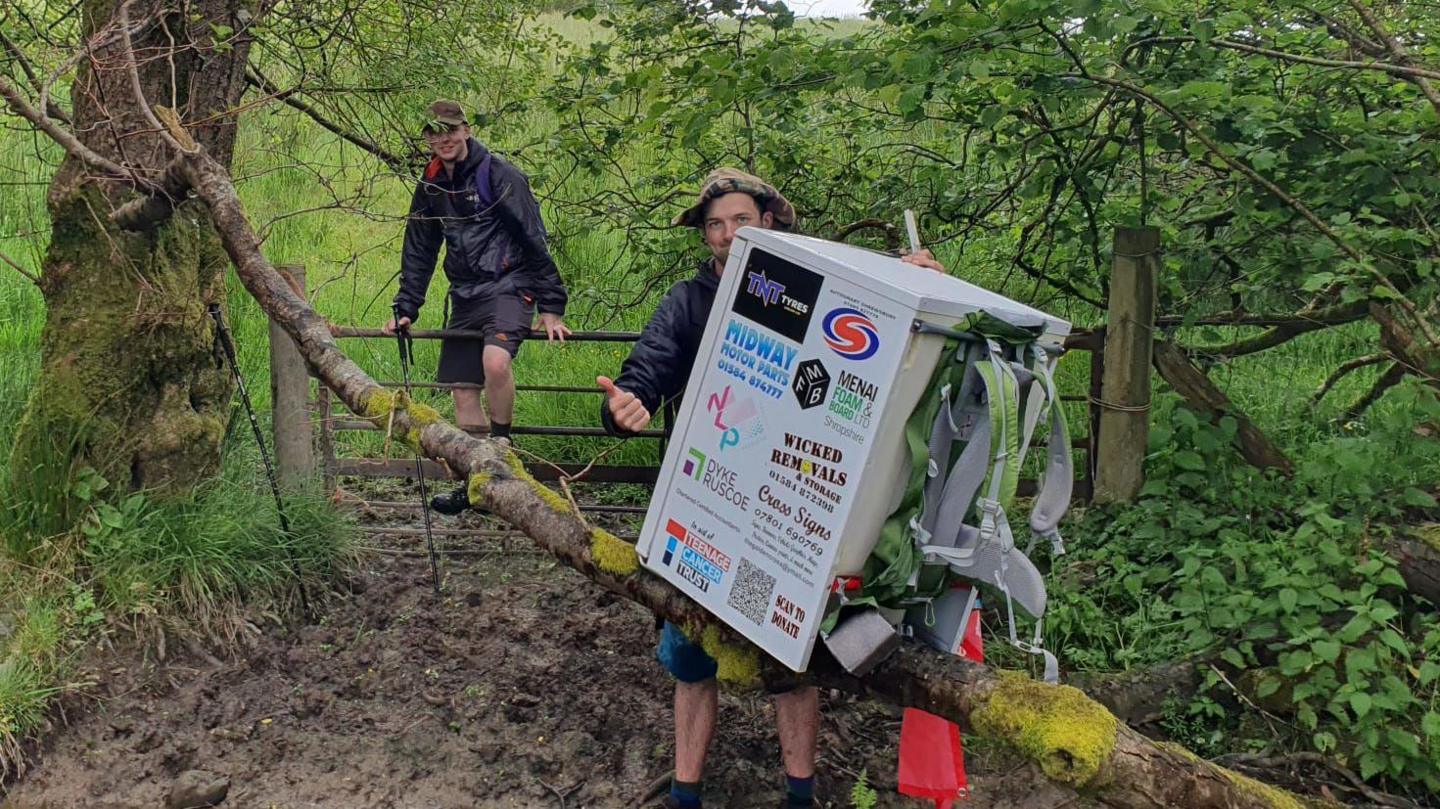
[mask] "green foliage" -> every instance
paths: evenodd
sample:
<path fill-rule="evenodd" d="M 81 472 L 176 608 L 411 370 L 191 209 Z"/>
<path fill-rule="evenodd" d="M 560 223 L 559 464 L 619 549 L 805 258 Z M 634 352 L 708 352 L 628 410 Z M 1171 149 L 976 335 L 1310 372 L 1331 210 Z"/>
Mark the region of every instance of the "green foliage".
<path fill-rule="evenodd" d="M 1196 750 L 1213 753 L 1276 741 L 1333 756 L 1362 775 L 1393 788 L 1432 791 L 1440 787 L 1440 744 L 1434 707 L 1440 699 L 1440 617 L 1407 593 L 1394 561 L 1379 549 L 1386 527 L 1409 502 L 1426 499 L 1416 486 L 1432 482 L 1440 465 L 1440 445 L 1413 441 L 1412 424 L 1440 416 L 1435 397 L 1421 386 L 1408 386 L 1397 393 L 1409 415 L 1377 422 L 1366 439 L 1339 437 L 1311 449 L 1292 484 L 1237 464 L 1228 448 L 1236 430 L 1229 419 L 1211 427 L 1181 408 L 1152 435 L 1151 476 L 1137 505 L 1120 511 L 1091 511 L 1072 536 L 1073 558 L 1062 565 L 1048 623 L 1050 637 L 1070 664 L 1101 670 L 1145 666 L 1189 654 L 1206 660 L 1204 690 L 1189 706 L 1170 705 L 1163 724 Z"/>
<path fill-rule="evenodd" d="M 852 786 L 850 793 L 850 800 L 852 809 L 874 809 L 878 801 L 878 795 L 875 789 L 868 784 L 868 771 L 863 769 Z"/>
<path fill-rule="evenodd" d="M 1376 70 L 1339 70 L 1298 63 L 1305 59 L 1346 58 L 1352 46 L 1319 21 L 1324 14 L 1365 32 L 1348 5 L 1332 0 L 1315 9 L 1231 0 L 1218 5 L 996 0 L 961 5 L 878 0 L 871 6 L 878 23 L 853 27 L 799 23 L 767 2 L 693 4 L 614 3 L 605 11 L 584 7 L 612 32 L 565 56 L 552 99 L 563 125 L 548 140 L 553 158 L 601 183 L 601 195 L 556 194 L 555 205 L 588 228 L 623 235 L 646 273 L 679 272 L 685 237 L 656 227 L 708 168 L 727 163 L 749 167 L 770 178 L 795 201 L 806 230 L 823 235 L 866 217 L 895 222 L 905 206 L 921 210 L 929 240 L 963 245 L 963 273 L 1012 292 L 1058 305 L 1080 320 L 1092 319 L 1107 286 L 1109 231 L 1144 219 L 1162 225 L 1166 255 L 1162 311 L 1194 316 L 1235 309 L 1289 313 L 1318 295 L 1317 306 L 1405 294 L 1424 305 L 1435 299 L 1434 258 L 1440 147 L 1433 135 L 1436 112 L 1413 84 Z M 1426 54 L 1434 17 L 1397 8 L 1381 14 L 1393 30 L 1418 32 L 1411 46 Z M 1284 189 L 1284 198 L 1237 173 L 1237 162 Z M 1272 54 L 1243 50 L 1261 42 Z"/>
<path fill-rule="evenodd" d="M 1145 495 L 1129 509 L 1093 510 L 1067 532 L 1072 555 L 1058 560 L 1046 636 L 1070 669 L 1129 670 L 1191 654 L 1216 664 L 1201 696 L 1166 706 L 1162 727 L 1204 755 L 1277 746 L 1322 751 L 1388 789 L 1436 788 L 1440 654 L 1434 610 L 1406 594 L 1380 544 L 1403 510 L 1432 508 L 1440 460 L 1414 427 L 1436 418 L 1433 399 L 1407 385 L 1356 419 L 1331 401 L 1360 395 L 1377 375 L 1361 370 L 1314 410 L 1298 405 L 1339 363 L 1377 350 L 1373 323 L 1314 333 L 1262 354 L 1237 356 L 1254 327 L 1195 325 L 1215 313 L 1277 314 L 1406 296 L 1423 309 L 1434 301 L 1440 162 L 1435 113 L 1415 85 L 1380 71 L 1307 65 L 1235 48 L 1248 43 L 1308 58 L 1352 58 L 1354 47 L 1316 21 L 1316 11 L 1365 31 L 1347 4 L 1163 3 L 1128 0 L 984 0 L 969 4 L 874 0 L 872 21 L 837 24 L 795 19 L 782 5 L 750 1 L 547 3 L 574 16 L 535 18 L 515 3 L 286 4 L 262 21 L 255 65 L 328 115 L 400 157 L 384 174 L 286 108 L 273 106 L 242 121 L 236 173 L 271 260 L 307 263 L 316 306 L 338 323 L 378 324 L 393 288 L 395 240 L 421 148 L 413 128 L 432 95 L 455 96 L 475 112 L 478 136 L 531 173 L 572 298 L 571 321 L 584 328 L 638 328 L 672 277 L 690 272 L 702 248 L 694 233 L 664 227 L 709 168 L 731 162 L 774 180 L 798 206 L 805 230 L 824 237 L 861 218 L 895 222 L 905 206 L 921 211 L 924 237 L 958 275 L 1089 325 L 1098 321 L 1108 280 L 1110 230 L 1144 220 L 1163 229 L 1160 313 L 1184 320 L 1171 336 L 1199 346 L 1213 378 L 1298 460 L 1293 483 L 1265 476 L 1235 461 L 1233 420 L 1211 425 L 1157 398 Z M 82 469 L 75 488 L 35 485 L 33 512 L 0 511 L 0 531 L 12 555 L 58 546 L 52 521 L 63 507 L 89 514 L 78 549 L 97 577 L 23 609 L 32 650 L 56 636 L 173 605 L 261 592 L 333 564 L 281 534 L 243 433 L 232 441 L 226 479 L 171 507 L 115 495 Z M 13 275 L 0 277 L 0 401 L 19 409 L 38 354 L 40 294 Z M 585 384 L 620 365 L 621 345 L 528 346 L 516 365 L 521 383 Z M 33 272 L 46 238 L 43 188 L 0 195 L 0 248 Z M 264 413 L 264 317 L 233 281 L 229 302 L 243 370 Z M 1423 65 L 1437 63 L 1435 16 L 1397 3 L 1375 9 Z M 594 424 L 594 399 L 521 395 L 516 422 Z M 8 173 L 43 181 L 56 161 L 53 146 L 0 131 Z M 0 663 L 0 694 L 41 695 L 57 679 L 24 659 Z M 615 442 L 522 437 L 523 447 L 556 461 L 586 461 Z M 349 343 L 345 348 L 379 379 L 399 377 L 389 346 Z M 607 462 L 653 462 L 655 445 L 631 440 Z M 325 511 L 301 495 L 291 504 L 296 525 L 324 519 Z M 342 451 L 378 454 L 380 437 L 342 435 Z M 1228 158 L 1279 184 L 1290 202 L 1240 176 Z M 323 531 L 299 528 L 334 555 L 343 547 Z M 426 316 L 437 322 L 444 281 L 437 279 Z M 1061 366 L 1074 393 L 1084 381 L 1073 360 Z M 434 367 L 436 345 L 420 344 L 420 366 Z M 878 231 L 864 230 L 851 240 L 879 248 Z M 52 21 L 73 41 L 74 16 Z M 1297 208 L 1303 205 L 1334 237 L 1323 235 Z M 42 69 L 65 56 L 42 50 Z M 14 429 L 0 417 L 0 447 Z"/>
<path fill-rule="evenodd" d="M 34 561 L 50 542 L 73 526 L 83 512 L 108 484 L 91 468 L 75 461 L 85 443 L 85 428 L 67 424 L 71 429 L 61 428 L 31 431 L 34 437 L 23 457 L 24 468 L 11 468 L 8 484 L 0 488 L 0 535 L 5 553 L 17 559 Z"/>

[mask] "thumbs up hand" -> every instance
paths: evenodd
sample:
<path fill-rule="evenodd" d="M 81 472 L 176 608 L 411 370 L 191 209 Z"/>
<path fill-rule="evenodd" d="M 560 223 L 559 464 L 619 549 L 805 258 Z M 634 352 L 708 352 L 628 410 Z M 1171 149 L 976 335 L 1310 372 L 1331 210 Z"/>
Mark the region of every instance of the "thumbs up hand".
<path fill-rule="evenodd" d="M 627 432 L 637 432 L 645 428 L 651 420 L 652 416 L 635 394 L 617 387 L 609 377 L 599 376 L 595 379 L 607 398 L 607 406 L 616 426 Z"/>

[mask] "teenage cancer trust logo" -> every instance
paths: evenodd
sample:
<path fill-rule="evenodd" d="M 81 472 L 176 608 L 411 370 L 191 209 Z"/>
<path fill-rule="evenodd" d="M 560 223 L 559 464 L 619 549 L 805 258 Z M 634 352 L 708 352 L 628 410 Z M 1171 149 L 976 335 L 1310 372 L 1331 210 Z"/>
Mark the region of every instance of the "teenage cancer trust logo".
<path fill-rule="evenodd" d="M 874 323 L 859 310 L 848 307 L 842 307 L 830 311 L 823 320 L 823 333 L 826 344 L 843 358 L 858 361 L 870 358 L 877 352 L 880 344 L 878 331 Z"/>
<path fill-rule="evenodd" d="M 689 528 L 673 519 L 667 519 L 665 550 L 662 559 L 664 565 L 674 568 L 681 578 L 702 592 L 707 592 L 710 585 L 719 583 L 732 564 L 730 557 L 711 544 L 715 536 L 703 528 L 692 523 Z"/>
<path fill-rule="evenodd" d="M 682 470 L 684 474 L 696 480 L 700 480 L 703 474 L 706 463 L 706 455 L 703 453 L 693 448 L 688 448 L 687 456 L 683 463 Z"/>

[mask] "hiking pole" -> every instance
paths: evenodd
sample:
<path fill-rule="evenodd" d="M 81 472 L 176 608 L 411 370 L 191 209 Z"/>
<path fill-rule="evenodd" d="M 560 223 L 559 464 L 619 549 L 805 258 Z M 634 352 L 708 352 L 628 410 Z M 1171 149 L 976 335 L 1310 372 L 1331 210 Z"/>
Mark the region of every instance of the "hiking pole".
<path fill-rule="evenodd" d="M 277 508 L 277 513 L 281 528 L 287 539 L 293 536 L 271 459 L 239 366 L 235 349 L 218 303 L 211 302 L 206 308 L 216 325 L 216 336 L 223 350 L 236 383 L 261 455 L 266 474 Z M 310 608 L 304 585 L 301 581 L 298 585 L 303 609 L 309 614 Z M 292 550 L 287 547 L 292 567 L 297 563 Z M 294 573 L 300 581 L 298 566 Z"/>
<path fill-rule="evenodd" d="M 426 481 L 423 466 L 423 458 L 417 445 L 415 458 L 416 474 L 419 483 L 421 503 L 429 557 L 432 569 L 432 583 L 435 595 L 440 597 L 441 591 L 438 574 L 438 564 L 433 539 L 430 510 Z M 403 388 L 408 399 L 411 395 L 411 388 L 408 370 L 412 358 L 413 338 L 409 336 L 408 326 L 398 325 L 401 318 L 398 306 L 392 308 L 396 325 L 395 331 L 401 366 Z"/>

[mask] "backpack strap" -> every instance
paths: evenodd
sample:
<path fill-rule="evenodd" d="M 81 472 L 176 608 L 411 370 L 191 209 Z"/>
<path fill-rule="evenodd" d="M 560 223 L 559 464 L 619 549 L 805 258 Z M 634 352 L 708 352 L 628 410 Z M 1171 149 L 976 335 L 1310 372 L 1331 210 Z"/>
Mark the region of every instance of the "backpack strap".
<path fill-rule="evenodd" d="M 1047 456 L 1039 491 L 1035 498 L 1029 521 L 1033 539 L 1048 539 L 1052 545 L 1052 552 L 1058 556 L 1064 553 L 1063 541 L 1058 529 L 1059 521 L 1068 509 L 1073 489 L 1073 461 L 1067 425 L 1053 378 L 1053 361 L 1044 348 L 1033 344 L 1032 349 L 1036 357 L 1034 368 L 1038 382 L 1036 387 L 1043 386 L 1049 403 L 1050 429 L 1048 439 Z"/>
<path fill-rule="evenodd" d="M 942 360 L 937 366 L 916 409 L 907 420 L 903 436 L 906 463 L 902 470 L 906 480 L 900 503 L 883 525 L 874 549 L 864 566 L 862 594 L 856 601 L 872 600 L 877 603 L 897 604 L 916 597 L 915 587 L 922 560 L 913 538 L 916 516 L 923 511 L 923 495 L 929 468 L 929 440 L 941 400 L 936 393 L 955 383 L 962 368 L 948 358 L 954 357 L 961 340 L 950 338 L 942 350 Z M 934 592 L 921 593 L 915 600 L 921 601 L 938 593 L 944 581 L 936 580 Z"/>
<path fill-rule="evenodd" d="M 494 206 L 497 200 L 492 184 L 491 171 L 493 154 L 487 152 L 473 174 L 473 185 L 484 208 L 488 209 Z"/>

